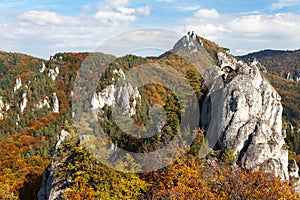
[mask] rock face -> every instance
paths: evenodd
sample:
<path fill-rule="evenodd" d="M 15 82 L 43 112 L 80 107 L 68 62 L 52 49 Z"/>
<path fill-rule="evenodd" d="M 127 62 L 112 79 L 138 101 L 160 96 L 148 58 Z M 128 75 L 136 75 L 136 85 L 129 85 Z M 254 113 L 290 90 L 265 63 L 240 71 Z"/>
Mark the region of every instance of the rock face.
<path fill-rule="evenodd" d="M 56 159 L 55 156 L 58 152 L 61 144 L 65 139 L 65 138 L 69 133 L 68 131 L 62 130 L 59 136 L 57 141 L 58 141 L 55 146 L 54 152 L 54 156 L 51 163 L 50 172 L 48 169 L 44 172 L 42 184 L 41 188 L 38 193 L 38 200 L 59 200 L 63 198 L 59 197 L 62 195 L 67 188 L 66 181 L 67 180 L 62 180 L 56 177 L 54 173 L 55 166 L 57 166 L 60 161 L 61 160 Z"/>
<path fill-rule="evenodd" d="M 289 179 L 288 168 L 288 152 L 285 146 L 285 135 L 282 131 L 282 111 L 281 98 L 275 90 L 260 73 L 258 67 L 254 64 L 248 65 L 224 53 L 218 53 L 219 66 L 212 67 L 205 75 L 207 83 L 209 87 L 209 93 L 204 102 L 202 114 L 202 124 L 207 131 L 207 136 L 211 146 L 217 146 L 224 150 L 228 148 L 233 149 L 239 165 L 246 169 L 262 167 L 267 172 L 274 171 L 274 173 L 283 179 Z"/>
<path fill-rule="evenodd" d="M 38 109 L 42 109 L 43 107 L 47 107 L 49 110 L 50 106 L 50 105 L 48 101 L 49 101 L 47 96 L 45 99 L 44 97 L 44 99 L 39 101 L 37 105 L 35 107 Z"/>
<path fill-rule="evenodd" d="M 46 67 L 44 63 L 45 62 L 42 62 L 41 67 L 39 70 L 40 73 L 43 73 L 45 71 Z"/>
<path fill-rule="evenodd" d="M 26 108 L 28 100 L 27 99 L 27 94 L 25 93 L 23 93 L 22 98 L 22 102 L 20 104 L 20 108 L 22 115 L 23 113 L 25 108 Z"/>
<path fill-rule="evenodd" d="M 173 52 L 182 51 L 180 50 L 185 49 L 190 53 L 194 53 L 198 52 L 199 48 L 199 47 L 203 46 L 203 44 L 201 40 L 193 31 L 189 31 L 186 36 L 185 36 L 182 38 L 175 44 L 173 48 Z"/>
<path fill-rule="evenodd" d="M 57 76 L 59 75 L 59 68 L 57 67 L 54 69 L 50 69 L 48 74 L 49 78 L 50 76 L 52 80 L 55 81 Z"/>
<path fill-rule="evenodd" d="M 20 76 L 18 79 L 17 77 L 14 87 L 14 92 L 15 92 L 22 87 L 22 82 Z"/>
<path fill-rule="evenodd" d="M 111 106 L 113 105 L 115 101 L 115 95 L 114 97 L 115 90 L 115 86 L 113 85 L 109 85 L 111 86 L 106 87 L 103 91 L 97 94 L 95 94 L 91 101 L 91 103 L 92 109 L 96 109 L 101 108 L 101 110 L 104 106 L 105 105 Z"/>
<path fill-rule="evenodd" d="M 123 85 L 117 85 L 119 86 L 111 85 L 107 86 L 106 88 L 97 94 L 94 94 L 94 95 L 91 101 L 91 105 L 93 110 L 97 110 L 102 109 L 105 105 L 118 107 L 119 114 L 123 115 L 124 116 L 132 116 L 137 113 L 136 112 L 136 108 L 137 104 L 141 102 L 141 96 L 137 88 L 133 88 L 133 87 L 130 83 L 126 83 Z M 125 77 L 124 73 L 121 68 L 120 70 L 115 69 L 114 74 L 118 75 L 118 77 L 125 81 Z"/>
<path fill-rule="evenodd" d="M 59 103 L 58 99 L 55 92 L 54 94 L 53 92 L 52 96 L 53 110 L 54 113 L 59 113 Z"/>
<path fill-rule="evenodd" d="M 286 79 L 292 81 L 299 82 L 300 80 L 300 71 L 296 72 L 294 72 L 291 76 L 291 73 L 289 73 L 286 75 Z"/>

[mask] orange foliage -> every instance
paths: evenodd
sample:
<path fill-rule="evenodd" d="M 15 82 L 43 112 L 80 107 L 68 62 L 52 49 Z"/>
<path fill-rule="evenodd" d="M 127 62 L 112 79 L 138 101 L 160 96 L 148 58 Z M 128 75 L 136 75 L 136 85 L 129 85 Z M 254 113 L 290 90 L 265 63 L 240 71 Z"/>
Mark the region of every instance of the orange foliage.
<path fill-rule="evenodd" d="M 152 184 L 152 188 L 147 193 L 143 195 L 142 199 L 194 199 L 211 199 L 215 200 L 230 199 L 288 199 L 295 199 L 300 198 L 293 192 L 293 188 L 288 181 L 285 182 L 271 174 L 266 174 L 259 171 L 246 171 L 238 167 L 233 168 L 229 166 L 221 164 L 208 165 L 203 162 L 198 162 L 191 158 L 181 158 L 173 165 L 160 171 L 144 175 L 144 179 L 148 180 Z"/>

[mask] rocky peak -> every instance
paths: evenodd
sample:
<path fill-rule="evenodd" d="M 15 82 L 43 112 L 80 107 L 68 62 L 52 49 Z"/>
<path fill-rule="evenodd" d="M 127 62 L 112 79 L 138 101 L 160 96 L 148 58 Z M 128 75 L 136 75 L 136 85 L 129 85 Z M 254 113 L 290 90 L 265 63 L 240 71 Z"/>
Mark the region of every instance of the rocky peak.
<path fill-rule="evenodd" d="M 274 172 L 283 179 L 289 179 L 288 168 L 288 152 L 285 146 L 285 135 L 282 131 L 282 111 L 281 98 L 275 90 L 264 77 L 262 77 L 258 68 L 255 64 L 249 65 L 237 60 L 230 55 L 223 53 L 218 53 L 219 66 L 216 66 L 207 71 L 205 75 L 207 83 L 209 87 L 209 92 L 204 102 L 202 116 L 202 124 L 206 130 L 207 136 L 212 147 L 220 147 L 224 152 L 227 148 L 231 148 L 238 159 L 237 163 L 245 169 L 249 169 L 262 167 L 266 171 Z"/>
<path fill-rule="evenodd" d="M 200 37 L 195 34 L 194 31 L 190 31 L 187 33 L 188 34 L 184 36 L 174 45 L 173 50 L 175 52 L 183 51 L 187 51 L 192 54 L 193 53 L 195 53 L 199 51 L 199 47 L 202 47 L 203 45 L 203 44 Z"/>

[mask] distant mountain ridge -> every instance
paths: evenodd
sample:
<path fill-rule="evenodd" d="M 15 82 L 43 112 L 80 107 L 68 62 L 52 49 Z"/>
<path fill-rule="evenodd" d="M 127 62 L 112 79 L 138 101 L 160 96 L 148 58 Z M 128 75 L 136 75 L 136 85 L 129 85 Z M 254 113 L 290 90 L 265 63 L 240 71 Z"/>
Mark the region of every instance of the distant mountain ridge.
<path fill-rule="evenodd" d="M 296 82 L 300 81 L 300 50 L 291 51 L 273 50 L 262 50 L 262 51 L 251 53 L 243 56 L 239 56 L 239 58 L 247 62 L 252 61 L 256 58 L 261 64 L 265 66 L 268 72 L 279 76 L 291 81 L 296 81 Z"/>

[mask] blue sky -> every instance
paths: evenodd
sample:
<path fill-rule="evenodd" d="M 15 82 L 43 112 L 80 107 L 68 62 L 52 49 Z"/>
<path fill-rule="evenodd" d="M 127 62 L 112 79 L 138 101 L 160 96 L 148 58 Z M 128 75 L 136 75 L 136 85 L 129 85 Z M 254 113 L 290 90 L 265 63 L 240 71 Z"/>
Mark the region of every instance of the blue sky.
<path fill-rule="evenodd" d="M 150 28 L 161 28 L 175 31 L 183 34 L 190 30 L 194 30 L 197 34 L 214 41 L 223 46 L 231 49 L 233 53 L 237 55 L 268 48 L 275 49 L 291 50 L 300 48 L 300 0 L 253 0 L 249 1 L 233 0 L 187 0 L 183 1 L 175 0 L 117 0 L 113 1 L 105 0 L 100 1 L 95 0 L 89 1 L 78 0 L 72 1 L 62 0 L 58 1 L 50 0 L 38 1 L 30 0 L 26 1 L 0 0 L 0 50 L 25 53 L 44 58 L 48 58 L 52 54 L 63 51 L 93 51 L 102 43 L 119 34 L 137 29 Z"/>

